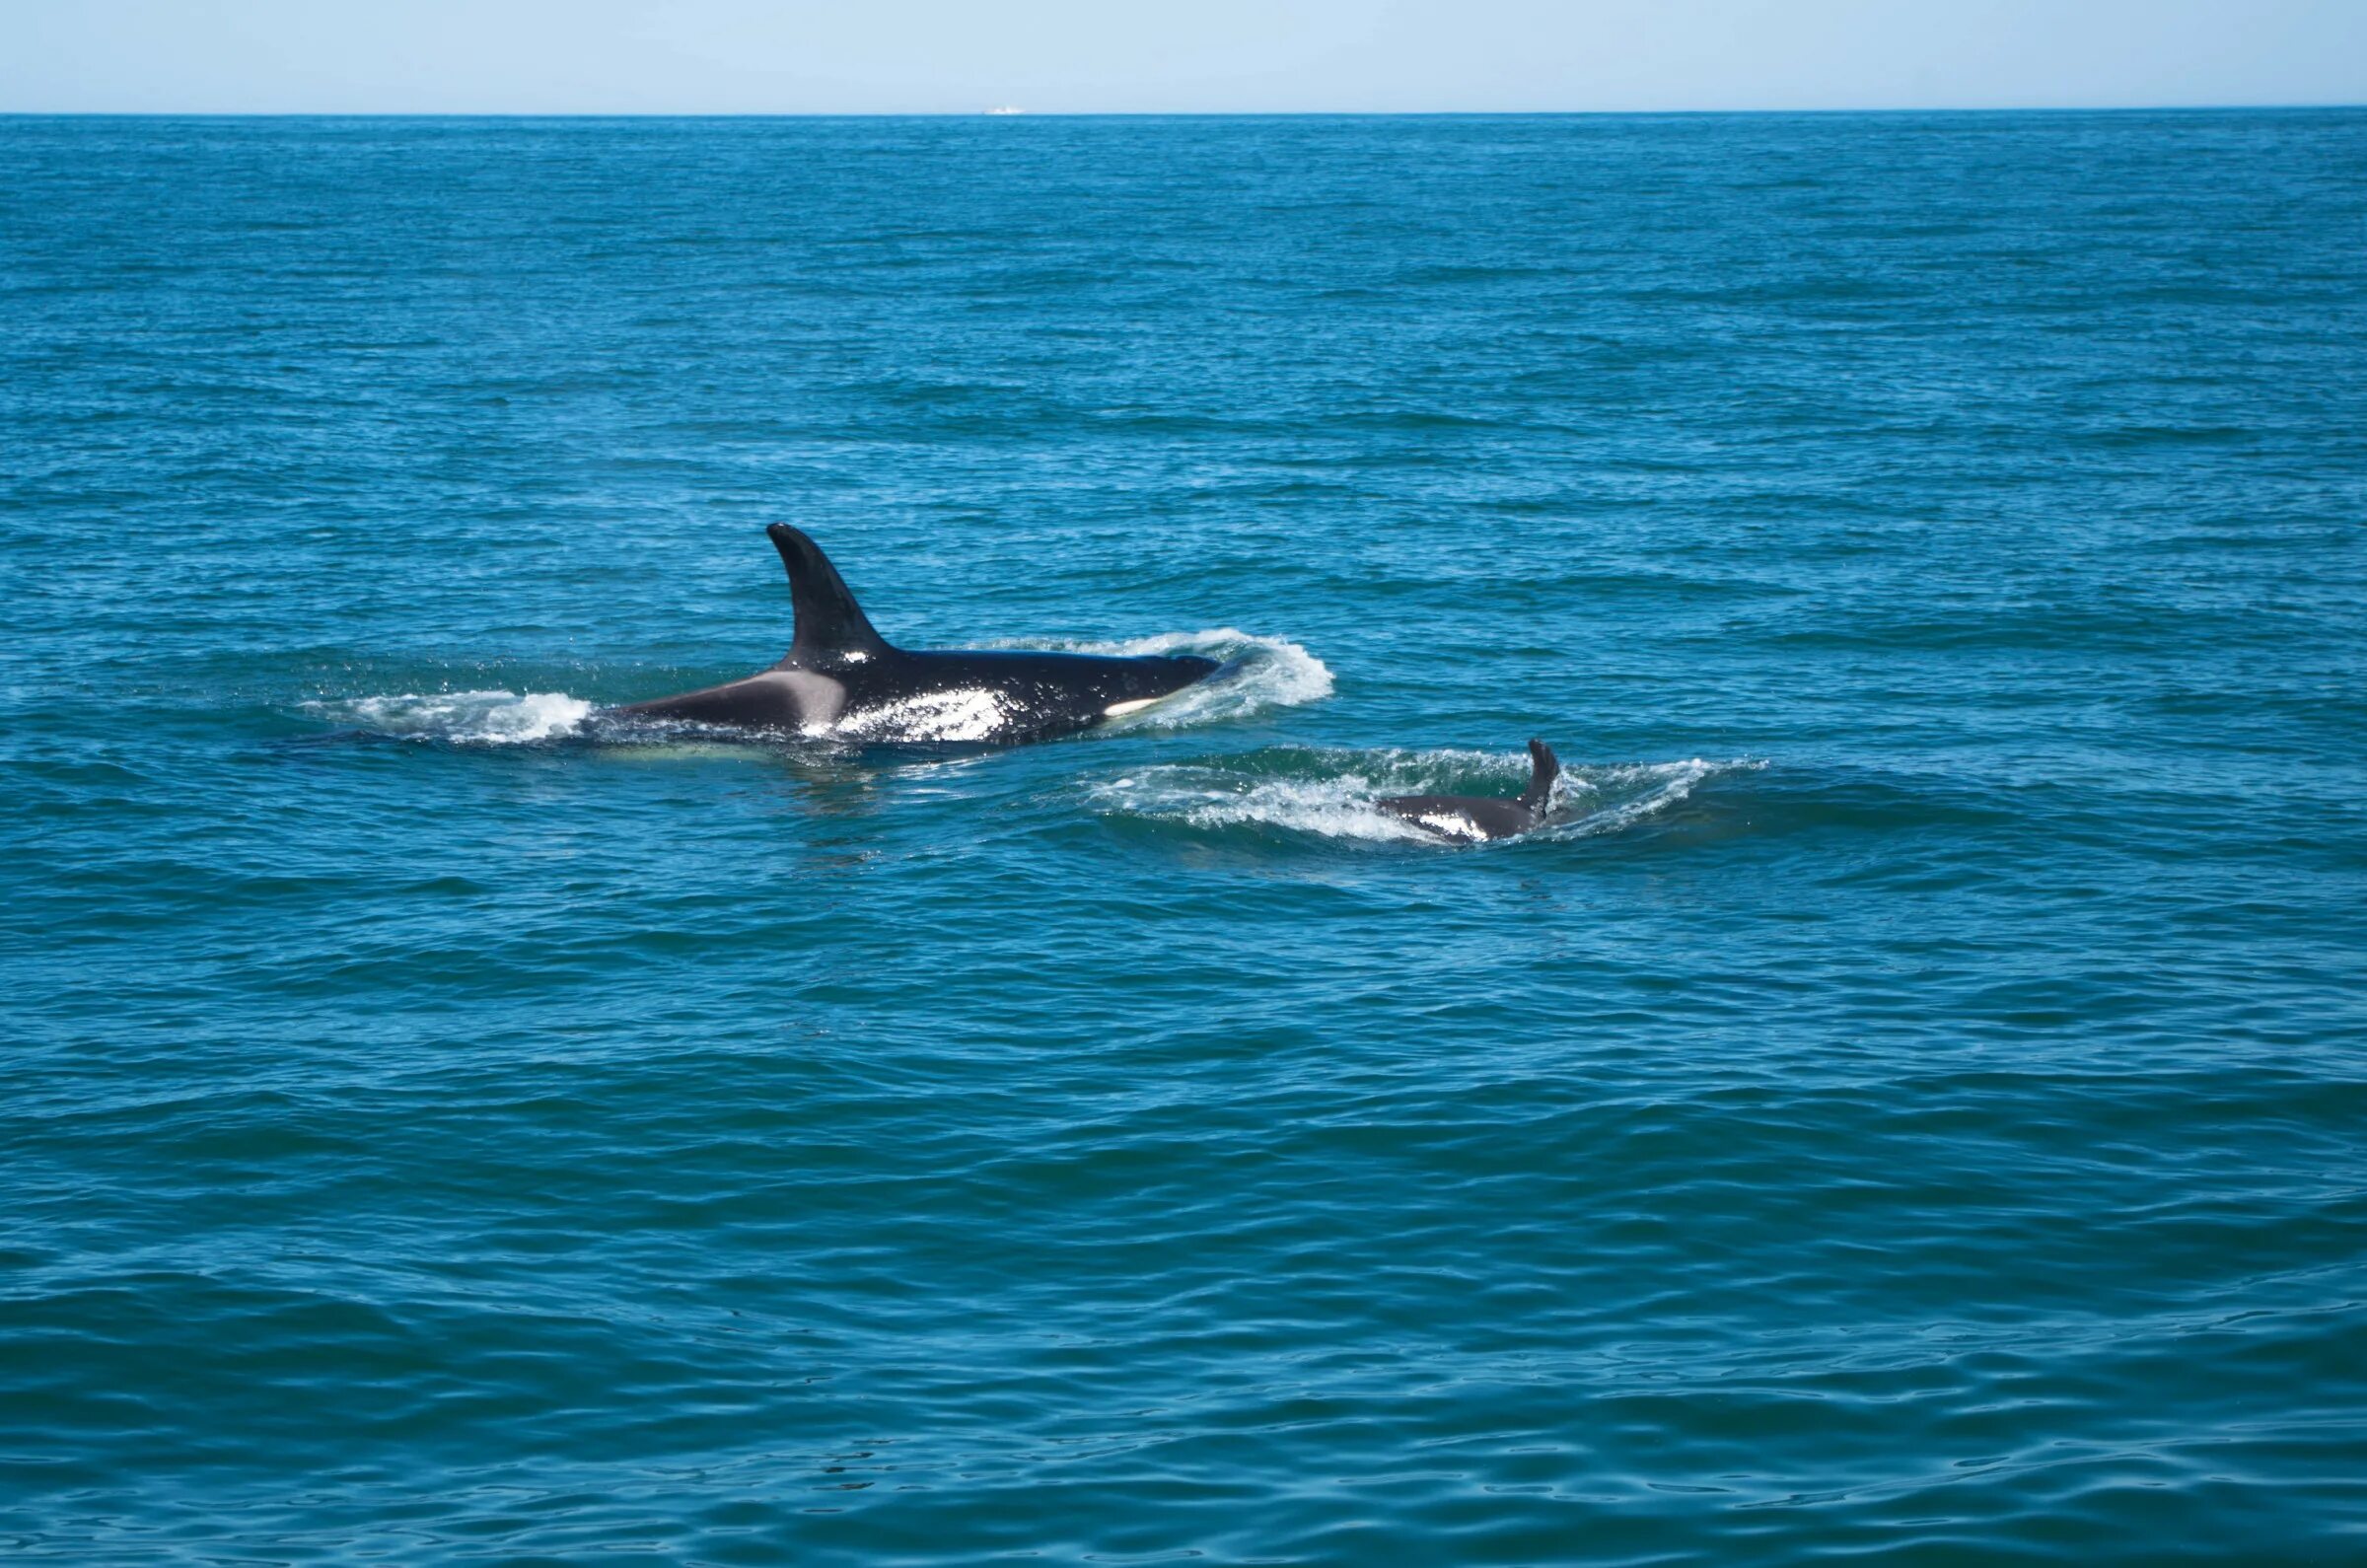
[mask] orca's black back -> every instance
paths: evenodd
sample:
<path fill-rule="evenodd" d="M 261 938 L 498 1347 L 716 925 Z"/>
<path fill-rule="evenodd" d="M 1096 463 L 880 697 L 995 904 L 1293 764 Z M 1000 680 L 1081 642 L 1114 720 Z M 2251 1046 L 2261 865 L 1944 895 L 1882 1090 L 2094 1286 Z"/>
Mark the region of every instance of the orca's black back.
<path fill-rule="evenodd" d="M 1375 805 L 1384 812 L 1453 837 L 1451 830 L 1435 826 L 1426 819 L 1462 819 L 1470 821 L 1486 838 L 1505 837 L 1528 830 L 1538 824 L 1539 816 L 1519 802 L 1486 797 L 1430 795 L 1383 798 Z"/>

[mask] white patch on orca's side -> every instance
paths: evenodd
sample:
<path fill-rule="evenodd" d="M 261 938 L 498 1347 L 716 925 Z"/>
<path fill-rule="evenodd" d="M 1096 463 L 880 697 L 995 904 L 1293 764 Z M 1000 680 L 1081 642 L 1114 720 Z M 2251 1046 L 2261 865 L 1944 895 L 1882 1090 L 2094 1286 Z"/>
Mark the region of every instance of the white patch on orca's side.
<path fill-rule="evenodd" d="M 828 677 L 806 671 L 770 671 L 752 678 L 772 680 L 788 688 L 796 702 L 801 730 L 809 734 L 825 731 L 842 715 L 847 703 L 847 690 L 843 683 Z"/>
<path fill-rule="evenodd" d="M 1424 815 L 1414 820 L 1423 825 L 1448 836 L 1484 840 L 1488 835 L 1471 819 L 1456 814 L 1437 813 Z"/>
<path fill-rule="evenodd" d="M 1116 718 L 1145 709 L 1162 699 L 1158 697 L 1124 700 L 1111 704 L 1104 709 L 1104 716 L 1108 718 Z"/>
<path fill-rule="evenodd" d="M 888 743 L 983 742 L 992 740 L 1009 722 L 996 691 L 986 688 L 958 688 L 918 694 L 845 714 L 831 732 L 840 739 Z"/>

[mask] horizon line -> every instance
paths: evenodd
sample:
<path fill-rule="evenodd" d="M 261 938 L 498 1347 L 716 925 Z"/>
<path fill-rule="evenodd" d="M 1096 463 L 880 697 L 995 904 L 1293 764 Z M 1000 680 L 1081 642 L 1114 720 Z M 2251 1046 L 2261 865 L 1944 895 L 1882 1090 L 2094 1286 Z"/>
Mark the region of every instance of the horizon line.
<path fill-rule="evenodd" d="M 755 110 L 643 109 L 0 109 L 0 119 L 134 118 L 161 119 L 968 119 L 979 118 L 1075 119 L 1470 118 L 1600 118 L 1929 114 L 2306 112 L 2367 109 L 2367 101 L 2212 103 L 1771 107 L 1705 108 L 1320 109 L 1030 109 L 1012 107 L 968 109 Z"/>

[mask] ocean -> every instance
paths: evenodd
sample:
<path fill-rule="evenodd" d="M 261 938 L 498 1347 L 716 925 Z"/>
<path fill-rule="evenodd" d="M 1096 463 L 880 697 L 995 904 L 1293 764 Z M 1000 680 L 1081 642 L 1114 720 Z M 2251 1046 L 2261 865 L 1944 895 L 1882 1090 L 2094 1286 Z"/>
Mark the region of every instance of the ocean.
<path fill-rule="evenodd" d="M 1617 117 L 0 120 L 0 1550 L 27 1563 L 1590 1564 L 2367 1563 L 2367 110 Z M 1242 677 L 1080 737 L 1018 748 L 628 731 L 600 711 L 768 666 L 791 635 L 774 521 L 817 537 L 895 643 L 1210 653 Z M 1534 735 L 1567 764 L 1552 826 L 1507 842 L 1443 844 L 1373 808 L 1391 792 L 1518 792 Z"/>

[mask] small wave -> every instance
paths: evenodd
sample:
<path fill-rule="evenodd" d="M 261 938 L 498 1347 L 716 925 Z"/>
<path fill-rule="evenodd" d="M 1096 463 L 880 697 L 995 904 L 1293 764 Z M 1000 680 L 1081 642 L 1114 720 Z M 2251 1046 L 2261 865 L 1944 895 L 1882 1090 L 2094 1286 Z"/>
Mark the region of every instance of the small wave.
<path fill-rule="evenodd" d="M 1431 793 L 1516 795 L 1529 775 L 1527 755 L 1452 749 L 1412 750 L 1386 748 L 1367 751 L 1296 749 L 1255 753 L 1215 763 L 1157 766 L 1088 786 L 1089 796 L 1102 814 L 1169 820 L 1208 829 L 1273 829 L 1333 839 L 1438 845 L 1440 837 L 1377 808 L 1384 796 Z M 1685 801 L 1702 780 L 1761 764 L 1694 759 L 1649 764 L 1566 765 L 1556 781 L 1544 825 L 1524 837 L 1565 840 L 1601 835 L 1634 825 Z"/>
<path fill-rule="evenodd" d="M 1698 757 L 1662 763 L 1613 765 L 1567 770 L 1557 780 L 1548 823 L 1530 836 L 1561 840 L 1598 836 L 1635 825 L 1686 801 L 1698 785 L 1711 777 L 1757 769 L 1764 763 L 1746 760 L 1716 761 Z M 1564 815 L 1565 786 L 1586 791 L 1576 814 Z"/>
<path fill-rule="evenodd" d="M 560 692 L 518 693 L 506 690 L 477 690 L 430 694 L 405 693 L 305 703 L 305 709 L 370 732 L 394 737 L 475 745 L 513 745 L 546 741 L 578 733 L 595 709 L 591 702 Z"/>

